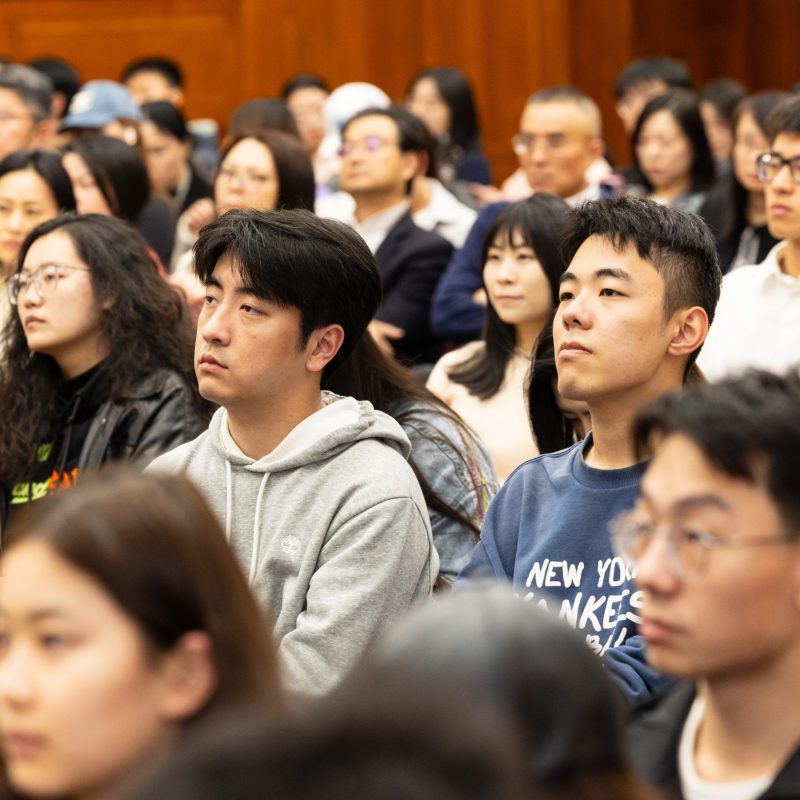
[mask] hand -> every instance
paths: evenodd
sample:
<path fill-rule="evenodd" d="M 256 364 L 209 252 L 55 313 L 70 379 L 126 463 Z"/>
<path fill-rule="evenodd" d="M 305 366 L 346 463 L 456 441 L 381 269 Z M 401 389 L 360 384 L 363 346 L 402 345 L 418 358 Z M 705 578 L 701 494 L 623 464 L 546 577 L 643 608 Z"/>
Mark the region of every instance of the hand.
<path fill-rule="evenodd" d="M 394 325 L 375 319 L 368 325 L 368 329 L 380 350 L 386 355 L 392 357 L 394 356 L 394 349 L 391 343 L 392 340 L 398 340 L 404 338 L 405 334 L 404 330 Z"/>
<path fill-rule="evenodd" d="M 486 306 L 488 302 L 488 299 L 485 291 L 483 288 L 479 288 L 473 293 L 472 298 L 473 302 L 477 305 Z"/>
<path fill-rule="evenodd" d="M 190 230 L 194 233 L 198 233 L 201 229 L 215 218 L 216 214 L 213 202 L 210 198 L 203 198 L 192 204 L 184 213 L 185 220 Z"/>
<path fill-rule="evenodd" d="M 469 185 L 471 193 L 479 201 L 481 205 L 487 205 L 491 203 L 502 201 L 506 198 L 503 193 L 499 188 L 475 183 Z"/>

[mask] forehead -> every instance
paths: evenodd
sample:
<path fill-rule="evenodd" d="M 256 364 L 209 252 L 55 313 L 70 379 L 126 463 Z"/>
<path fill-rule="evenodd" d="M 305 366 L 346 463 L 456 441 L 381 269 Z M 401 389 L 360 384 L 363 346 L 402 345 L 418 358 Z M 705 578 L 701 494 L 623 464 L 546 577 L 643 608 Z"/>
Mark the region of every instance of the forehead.
<path fill-rule="evenodd" d="M 343 137 L 345 141 L 351 141 L 361 139 L 367 136 L 377 136 L 387 141 L 398 141 L 399 135 L 397 125 L 393 119 L 383 115 L 370 115 L 354 120 L 347 128 Z"/>
<path fill-rule="evenodd" d="M 585 135 L 592 135 L 591 124 L 586 113 L 575 103 L 567 101 L 554 101 L 552 102 L 528 104 L 524 109 L 521 121 L 521 130 L 528 133 L 540 134 L 557 133 L 577 133 Z"/>
<path fill-rule="evenodd" d="M 130 76 L 126 83 L 130 87 L 135 86 L 138 88 L 147 88 L 151 89 L 160 88 L 167 90 L 171 86 L 164 75 L 157 71 L 153 70 L 143 70 L 137 72 Z"/>
<path fill-rule="evenodd" d="M 293 91 L 287 100 L 287 104 L 291 107 L 310 106 L 317 106 L 322 104 L 328 95 L 326 91 L 318 87 L 303 87 Z"/>
<path fill-rule="evenodd" d="M 742 113 L 737 122 L 735 131 L 737 135 L 757 135 L 762 137 L 766 136 L 758 124 L 751 112 L 746 111 Z"/>
<path fill-rule="evenodd" d="M 53 261 L 67 262 L 71 264 L 83 264 L 77 253 L 71 238 L 67 233 L 61 230 L 57 230 L 36 239 L 27 251 L 24 263 L 24 268 L 36 269 L 39 265 Z"/>
<path fill-rule="evenodd" d="M 260 167 L 267 167 L 272 166 L 273 160 L 272 155 L 269 149 L 264 143 L 252 138 L 246 138 L 239 142 L 231 148 L 225 157 L 223 163 L 235 163 Z"/>
<path fill-rule="evenodd" d="M 579 281 L 590 281 L 598 270 L 610 268 L 623 270 L 630 275 L 632 282 L 652 289 L 659 288 L 663 293 L 663 280 L 653 265 L 646 260 L 640 257 L 633 244 L 628 244 L 621 250 L 617 250 L 608 239 L 597 235 L 592 235 L 581 244 L 567 269 Z"/>
<path fill-rule="evenodd" d="M 654 113 L 643 123 L 641 132 L 650 134 L 657 133 L 662 133 L 672 135 L 679 135 L 684 133 L 672 113 L 665 108 Z"/>
<path fill-rule="evenodd" d="M 655 78 L 650 80 L 638 82 L 627 89 L 621 99 L 624 101 L 629 101 L 635 99 L 649 99 L 665 92 L 669 89 L 665 81 L 659 78 Z"/>
<path fill-rule="evenodd" d="M 53 200 L 49 187 L 45 180 L 34 169 L 24 169 L 10 172 L 0 177 L 0 195 L 7 196 L 20 200 L 31 198 L 45 201 Z"/>
<path fill-rule="evenodd" d="M 800 134 L 794 133 L 779 133 L 775 138 L 772 143 L 771 149 L 786 158 L 791 158 L 800 155 Z"/>
<path fill-rule="evenodd" d="M 17 93 L 11 89 L 4 87 L 0 87 L 0 109 L 17 113 L 18 112 L 27 110 L 27 108 Z"/>

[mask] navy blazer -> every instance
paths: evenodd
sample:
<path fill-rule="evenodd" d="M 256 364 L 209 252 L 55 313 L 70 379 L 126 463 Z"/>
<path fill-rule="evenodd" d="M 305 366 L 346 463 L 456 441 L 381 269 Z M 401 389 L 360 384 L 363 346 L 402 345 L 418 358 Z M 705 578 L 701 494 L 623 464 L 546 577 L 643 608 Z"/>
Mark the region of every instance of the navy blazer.
<path fill-rule="evenodd" d="M 396 355 L 402 359 L 434 363 L 440 354 L 440 346 L 431 333 L 429 322 L 431 301 L 440 277 L 453 253 L 453 245 L 438 234 L 419 228 L 412 220 L 410 213 L 405 213 L 391 229 L 375 254 L 383 281 L 383 301 L 375 317 L 402 328 L 406 333 L 404 338 L 393 343 Z"/>

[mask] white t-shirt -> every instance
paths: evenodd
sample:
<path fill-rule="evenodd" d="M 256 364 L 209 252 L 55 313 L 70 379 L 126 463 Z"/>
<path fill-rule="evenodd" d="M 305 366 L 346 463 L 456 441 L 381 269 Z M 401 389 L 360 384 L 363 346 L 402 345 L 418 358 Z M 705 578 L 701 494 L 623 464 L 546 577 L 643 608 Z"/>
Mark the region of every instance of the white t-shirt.
<path fill-rule="evenodd" d="M 698 776 L 694 764 L 694 753 L 697 734 L 706 704 L 702 698 L 696 697 L 685 722 L 679 744 L 678 763 L 682 793 L 685 800 L 756 800 L 763 795 L 773 782 L 775 776 L 768 775 L 744 781 L 730 782 L 707 781 Z"/>

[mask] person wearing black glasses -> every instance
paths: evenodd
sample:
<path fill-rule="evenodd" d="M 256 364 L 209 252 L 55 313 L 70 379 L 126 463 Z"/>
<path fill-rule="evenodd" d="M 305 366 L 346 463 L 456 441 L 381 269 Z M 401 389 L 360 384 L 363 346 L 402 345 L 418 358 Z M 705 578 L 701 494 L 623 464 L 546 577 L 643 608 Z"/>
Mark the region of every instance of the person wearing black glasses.
<path fill-rule="evenodd" d="M 639 452 L 654 452 L 634 511 L 617 519 L 613 529 L 617 553 L 636 571 L 636 582 L 642 594 L 640 634 L 645 638 L 649 663 L 662 673 L 685 679 L 634 722 L 629 733 L 633 762 L 643 776 L 668 798 L 800 798 L 800 414 L 800 375 L 781 376 L 754 370 L 744 376 L 663 396 L 640 414 L 633 429 Z"/>
<path fill-rule="evenodd" d="M 766 121 L 766 131 L 770 143 L 769 150 L 759 155 L 757 161 L 758 177 L 764 186 L 767 223 L 771 235 L 782 241 L 773 248 L 762 263 L 738 268 L 725 277 L 715 320 L 698 363 L 706 377 L 713 381 L 748 367 L 755 367 L 778 372 L 800 365 L 800 203 L 800 97 L 791 97 L 775 108 Z"/>

